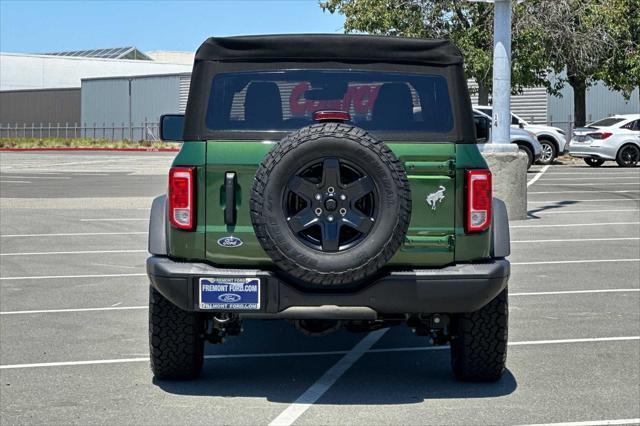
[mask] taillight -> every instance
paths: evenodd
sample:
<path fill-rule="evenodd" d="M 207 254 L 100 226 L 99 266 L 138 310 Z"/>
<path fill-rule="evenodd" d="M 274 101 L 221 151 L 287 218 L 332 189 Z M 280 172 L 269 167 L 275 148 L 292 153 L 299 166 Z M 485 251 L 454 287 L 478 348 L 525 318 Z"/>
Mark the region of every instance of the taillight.
<path fill-rule="evenodd" d="M 467 170 L 466 175 L 467 196 L 465 229 L 467 233 L 474 232 L 484 231 L 491 225 L 492 185 L 491 172 L 488 170 Z"/>
<path fill-rule="evenodd" d="M 612 136 L 612 133 L 610 132 L 596 132 L 592 133 L 588 133 L 587 135 L 593 139 L 601 140 L 606 139 L 611 136 Z"/>
<path fill-rule="evenodd" d="M 169 178 L 169 191 L 168 195 L 169 203 L 169 216 L 171 224 L 177 228 L 188 230 L 192 229 L 194 224 L 194 184 L 195 168 L 191 167 L 174 167 L 170 169 Z"/>

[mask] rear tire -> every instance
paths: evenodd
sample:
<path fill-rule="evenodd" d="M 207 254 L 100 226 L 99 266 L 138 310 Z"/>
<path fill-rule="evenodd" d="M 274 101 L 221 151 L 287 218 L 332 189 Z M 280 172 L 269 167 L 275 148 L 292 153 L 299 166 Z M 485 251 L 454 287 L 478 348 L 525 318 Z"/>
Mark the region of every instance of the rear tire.
<path fill-rule="evenodd" d="M 601 159 L 595 158 L 584 158 L 584 162 L 588 165 L 592 167 L 599 167 L 603 165 L 605 161 Z"/>
<path fill-rule="evenodd" d="M 622 146 L 619 150 L 616 159 L 617 164 L 621 167 L 636 167 L 640 159 L 640 148 L 632 144 L 628 144 Z"/>
<path fill-rule="evenodd" d="M 156 289 L 150 286 L 149 309 L 149 337 L 151 369 L 155 378 L 160 379 L 178 380 L 191 379 L 198 377 L 201 371 L 204 357 L 203 321 L 200 315 L 182 310 L 163 297 Z"/>
<path fill-rule="evenodd" d="M 527 147 L 523 145 L 518 145 L 519 149 L 527 155 L 527 170 L 530 169 L 533 164 L 534 160 L 534 155 L 532 151 Z"/>
<path fill-rule="evenodd" d="M 507 353 L 508 323 L 508 291 L 506 287 L 501 293 L 485 306 L 476 312 L 453 315 L 451 326 L 451 360 L 453 371 L 457 379 L 464 381 L 489 382 L 497 381 L 502 375 L 505 368 Z"/>

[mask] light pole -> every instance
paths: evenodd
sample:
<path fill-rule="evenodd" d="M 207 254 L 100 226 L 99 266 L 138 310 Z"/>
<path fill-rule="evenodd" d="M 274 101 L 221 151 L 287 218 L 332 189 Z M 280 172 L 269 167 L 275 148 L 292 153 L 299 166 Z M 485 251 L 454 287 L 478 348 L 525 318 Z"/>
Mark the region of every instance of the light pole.
<path fill-rule="evenodd" d="M 511 83 L 511 14 L 512 0 L 468 0 L 494 4 L 493 82 L 492 97 L 493 101 L 492 116 L 491 143 L 481 144 L 479 147 L 493 175 L 493 195 L 505 202 L 510 220 L 517 220 L 526 219 L 527 213 L 527 162 L 526 155 L 520 152 L 517 145 L 511 143 L 510 136 L 511 122 L 510 105 Z"/>
<path fill-rule="evenodd" d="M 492 136 L 491 143 L 498 146 L 492 147 L 494 151 L 517 151 L 517 146 L 510 144 L 510 133 L 511 119 L 510 110 L 511 76 L 511 0 L 495 0 L 494 5 L 493 82 L 493 99 Z"/>
<path fill-rule="evenodd" d="M 491 142 L 482 146 L 482 152 L 516 152 L 518 147 L 510 143 L 510 128 L 511 122 L 510 105 L 511 83 L 511 20 L 512 16 L 511 5 L 511 0 L 468 0 L 472 2 L 494 3 L 493 56 L 492 101 L 492 119 Z"/>

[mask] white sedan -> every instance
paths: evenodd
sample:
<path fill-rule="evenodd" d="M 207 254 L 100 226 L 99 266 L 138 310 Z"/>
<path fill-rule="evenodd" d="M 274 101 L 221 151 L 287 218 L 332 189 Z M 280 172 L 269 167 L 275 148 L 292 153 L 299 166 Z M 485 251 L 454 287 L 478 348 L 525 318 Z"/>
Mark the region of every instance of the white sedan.
<path fill-rule="evenodd" d="M 531 124 L 512 112 L 511 115 L 511 123 L 512 127 L 518 127 L 526 129 L 528 131 L 533 132 L 540 143 L 542 151 L 541 155 L 537 161 L 540 164 L 552 164 L 556 157 L 566 153 L 567 147 L 564 131 L 556 127 L 548 126 L 540 124 Z M 473 108 L 482 112 L 490 116 L 492 115 L 492 106 L 473 105 Z"/>
<path fill-rule="evenodd" d="M 592 123 L 582 128 L 575 128 L 569 146 L 569 154 L 574 157 L 583 158 L 588 165 L 594 167 L 599 167 L 606 161 L 615 160 L 620 167 L 635 167 L 640 161 L 640 114 L 630 114 L 628 115 L 615 115 Z"/>

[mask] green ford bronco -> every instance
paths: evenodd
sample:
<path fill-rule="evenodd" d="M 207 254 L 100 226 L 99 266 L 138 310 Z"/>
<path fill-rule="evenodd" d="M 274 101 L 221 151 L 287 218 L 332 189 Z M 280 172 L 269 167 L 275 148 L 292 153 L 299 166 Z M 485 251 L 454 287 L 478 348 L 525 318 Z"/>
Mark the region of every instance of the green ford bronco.
<path fill-rule="evenodd" d="M 207 39 L 197 51 L 185 115 L 166 115 L 161 118 L 161 139 L 185 141 L 169 172 L 168 194 L 154 199 L 151 212 L 147 269 L 151 283 L 149 326 L 151 369 L 158 380 L 195 378 L 201 371 L 205 341 L 221 344 L 226 336 L 240 335 L 244 319 L 286 319 L 305 334 L 322 335 L 340 328 L 361 332 L 403 323 L 435 344 L 450 344 L 452 367 L 457 379 L 480 381 L 498 380 L 505 368 L 507 341 L 507 283 L 510 271 L 508 222 L 504 203 L 492 197 L 491 174 L 477 147 L 473 114 L 459 50 L 448 41 L 354 35 L 273 35 Z"/>

